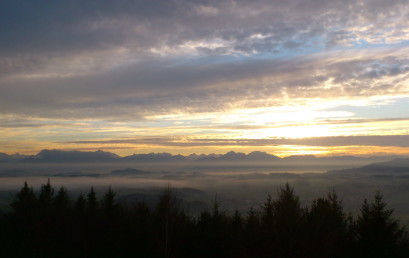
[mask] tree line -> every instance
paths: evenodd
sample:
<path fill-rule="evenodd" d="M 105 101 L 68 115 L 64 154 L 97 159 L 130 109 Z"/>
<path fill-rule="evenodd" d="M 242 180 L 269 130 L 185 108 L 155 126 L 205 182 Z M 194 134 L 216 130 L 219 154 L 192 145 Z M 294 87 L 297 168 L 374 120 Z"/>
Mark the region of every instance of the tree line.
<path fill-rule="evenodd" d="M 325 197 L 315 199 L 309 206 L 303 207 L 293 188 L 288 183 L 277 190 L 277 197 L 268 196 L 261 207 L 251 208 L 245 213 L 235 212 L 230 214 L 223 210 L 216 200 L 210 209 L 203 210 L 198 216 L 192 216 L 181 206 L 174 192 L 170 188 L 165 189 L 155 207 L 150 207 L 143 201 L 127 204 L 118 202 L 114 191 L 109 187 L 99 200 L 93 188 L 85 195 L 81 194 L 74 200 L 63 186 L 57 190 L 48 182 L 41 186 L 38 193 L 26 183 L 15 196 L 9 212 L 2 212 L 0 216 L 0 257 L 409 257 L 409 242 L 408 231 L 393 215 L 393 209 L 389 209 L 379 190 L 375 194 L 372 201 L 364 200 L 358 216 L 354 217 L 344 211 L 341 200 L 333 190 Z"/>

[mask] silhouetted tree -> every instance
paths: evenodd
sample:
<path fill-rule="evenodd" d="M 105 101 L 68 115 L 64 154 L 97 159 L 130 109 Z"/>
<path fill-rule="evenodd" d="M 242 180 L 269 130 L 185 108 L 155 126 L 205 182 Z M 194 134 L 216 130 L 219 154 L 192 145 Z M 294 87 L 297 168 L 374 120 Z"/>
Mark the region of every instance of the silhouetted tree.
<path fill-rule="evenodd" d="M 177 202 L 176 196 L 168 186 L 164 191 L 160 197 L 160 199 L 156 209 L 157 222 L 159 233 L 160 244 L 159 248 L 163 253 L 164 257 L 170 257 L 172 250 L 174 242 L 175 233 L 177 220 L 180 210 L 179 206 Z"/>
<path fill-rule="evenodd" d="M 231 227 L 234 235 L 240 235 L 242 232 L 243 231 L 243 227 L 244 221 L 242 216 L 238 210 L 235 210 L 235 211 L 231 219 Z"/>
<path fill-rule="evenodd" d="M 217 196 L 215 196 L 212 207 L 210 211 L 206 210 L 201 213 L 198 219 L 198 228 L 200 237 L 199 238 L 202 245 L 200 251 L 201 257 L 224 257 L 228 256 L 227 250 L 230 250 L 229 245 L 230 245 L 228 237 L 229 221 L 225 211 L 221 210 L 219 201 L 217 200 Z"/>
<path fill-rule="evenodd" d="M 54 203 L 55 209 L 58 213 L 60 215 L 68 209 L 69 203 L 70 202 L 68 194 L 65 188 L 61 186 L 54 200 Z"/>
<path fill-rule="evenodd" d="M 338 199 L 338 197 L 334 190 L 328 194 L 327 198 L 319 198 L 313 201 L 310 209 L 307 215 L 306 228 L 306 241 L 304 246 L 306 250 L 309 250 L 309 255 L 316 257 L 343 257 L 348 256 L 343 251 L 349 243 L 350 239 L 349 226 L 350 218 L 344 213 L 343 208 L 342 201 Z"/>
<path fill-rule="evenodd" d="M 95 192 L 93 187 L 91 187 L 90 191 L 87 196 L 87 208 L 88 212 L 92 213 L 96 212 L 98 205 L 97 197 L 96 196 L 96 192 Z"/>
<path fill-rule="evenodd" d="M 275 235 L 275 214 L 274 203 L 272 198 L 270 193 L 261 208 L 261 237 L 262 243 L 260 243 L 263 252 L 262 256 L 266 257 L 270 257 L 273 252 L 274 254 L 274 248 L 276 248 Z"/>
<path fill-rule="evenodd" d="M 86 205 L 84 213 L 79 213 L 79 225 L 81 228 L 79 232 L 83 233 L 79 236 L 79 240 L 84 253 L 89 257 L 97 257 L 101 256 L 100 251 L 104 250 L 104 248 L 98 248 L 98 246 L 102 244 L 105 248 L 104 242 L 102 241 L 105 236 L 104 232 L 104 228 L 105 227 L 101 226 L 106 224 L 101 221 L 99 206 L 96 194 L 93 187 L 91 187 L 89 192 L 86 196 Z"/>
<path fill-rule="evenodd" d="M 274 231 L 275 255 L 282 257 L 298 257 L 302 256 L 301 248 L 303 236 L 303 221 L 305 212 L 302 208 L 298 197 L 295 193 L 293 188 L 287 183 L 284 187 L 280 187 L 278 191 L 278 197 L 273 201 L 274 219 Z"/>
<path fill-rule="evenodd" d="M 119 205 L 116 200 L 116 193 L 112 189 L 110 185 L 108 189 L 104 194 L 100 202 L 101 216 L 100 221 L 104 226 L 101 231 L 100 237 L 101 237 L 100 243 L 104 246 L 101 248 L 101 251 L 104 255 L 113 257 L 120 255 L 121 245 L 123 240 L 121 235 L 126 230 L 122 226 L 123 222 L 120 221 L 120 212 Z"/>
<path fill-rule="evenodd" d="M 75 207 L 77 211 L 81 213 L 85 211 L 86 207 L 86 200 L 83 194 L 81 193 L 78 197 L 75 203 Z"/>
<path fill-rule="evenodd" d="M 38 199 L 32 187 L 29 187 L 27 182 L 24 182 L 24 185 L 16 195 L 10 206 L 12 208 L 10 216 L 5 222 L 2 230 L 8 229 L 8 232 L 3 232 L 7 239 L 5 240 L 10 242 L 0 249 L 16 256 L 23 256 L 26 249 L 31 249 L 34 245 L 32 239 L 36 238 L 35 226 L 38 216 Z M 11 255 L 4 255 L 5 258 Z"/>
<path fill-rule="evenodd" d="M 43 184 L 40 189 L 39 198 L 40 205 L 41 205 L 43 209 L 48 209 L 48 208 L 54 200 L 54 188 L 51 186 L 50 179 L 48 179 L 46 184 Z"/>
<path fill-rule="evenodd" d="M 244 255 L 246 251 L 244 243 L 244 219 L 238 210 L 235 210 L 234 214 L 229 219 L 229 228 L 228 230 L 229 234 L 227 237 L 229 240 L 229 247 L 230 245 L 228 256 L 231 257 L 245 257 L 242 255 Z"/>
<path fill-rule="evenodd" d="M 132 247 L 133 252 L 138 253 L 142 257 L 147 257 L 152 256 L 152 250 L 156 251 L 157 247 L 156 245 L 157 233 L 154 226 L 156 222 L 153 215 L 153 211 L 149 207 L 144 201 L 140 201 L 132 205 L 132 209 L 130 209 L 131 223 L 131 231 L 129 239 L 133 239 L 130 244 Z"/>
<path fill-rule="evenodd" d="M 105 193 L 101 201 L 101 206 L 104 212 L 109 216 L 113 216 L 116 211 L 117 211 L 118 207 L 118 205 L 115 198 L 116 198 L 116 194 L 112 189 L 110 185 L 108 189 Z"/>
<path fill-rule="evenodd" d="M 249 211 L 247 213 L 245 228 L 246 230 L 247 231 L 253 235 L 254 234 L 259 230 L 260 225 L 260 221 L 258 213 L 254 208 L 255 207 L 250 207 Z"/>
<path fill-rule="evenodd" d="M 358 218 L 356 224 L 358 251 L 358 256 L 377 257 L 409 257 L 408 247 L 409 247 L 407 232 L 399 223 L 397 219 L 393 217 L 394 210 L 386 208 L 387 204 L 383 201 L 383 197 L 379 189 L 377 190 L 373 201 L 369 204 L 366 198 L 361 208 L 361 213 Z"/>
<path fill-rule="evenodd" d="M 34 192 L 33 188 L 28 186 L 27 182 L 24 182 L 24 186 L 21 189 L 16 195 L 15 199 L 14 200 L 10 205 L 13 210 L 13 214 L 15 218 L 22 219 L 22 218 L 26 219 L 31 220 L 35 213 L 37 208 L 37 202 L 38 200 L 36 195 Z"/>
<path fill-rule="evenodd" d="M 70 200 L 67 192 L 65 188 L 61 186 L 58 191 L 53 200 L 52 205 L 52 210 L 51 217 L 48 217 L 49 223 L 53 223 L 49 227 L 49 236 L 51 237 L 51 241 L 50 246 L 46 249 L 53 250 L 53 254 L 54 256 L 57 252 L 59 257 L 64 257 L 69 256 L 70 253 L 66 251 L 59 252 L 62 250 L 67 250 L 72 243 L 72 230 L 74 230 L 72 221 L 73 217 L 72 218 L 73 213 L 71 209 Z"/>
<path fill-rule="evenodd" d="M 262 248 L 256 248 L 262 245 L 262 238 L 260 233 L 262 230 L 259 213 L 254 207 L 250 207 L 250 208 L 245 219 L 244 230 L 243 236 L 244 240 L 243 240 L 245 247 L 245 254 L 241 257 L 260 257 L 263 252 Z"/>
<path fill-rule="evenodd" d="M 262 207 L 262 211 L 261 216 L 262 223 L 265 228 L 265 226 L 269 226 L 271 227 L 273 223 L 274 213 L 274 205 L 273 200 L 270 194 L 269 194 L 266 201 L 264 203 Z"/>

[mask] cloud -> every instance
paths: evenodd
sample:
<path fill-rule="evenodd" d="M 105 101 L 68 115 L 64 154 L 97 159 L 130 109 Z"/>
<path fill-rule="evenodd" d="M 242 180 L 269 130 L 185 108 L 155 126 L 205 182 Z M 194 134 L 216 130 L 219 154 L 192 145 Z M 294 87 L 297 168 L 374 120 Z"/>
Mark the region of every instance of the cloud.
<path fill-rule="evenodd" d="M 84 126 L 87 124 L 78 122 L 59 120 L 55 120 L 41 119 L 29 117 L 10 115 L 4 115 L 0 114 L 0 128 L 8 128 L 12 129 L 27 128 L 42 128 L 46 129 L 59 128 L 70 128 Z"/>
<path fill-rule="evenodd" d="M 209 61 L 177 59 L 164 60 L 160 58 L 152 59 L 99 73 L 62 77 L 40 78 L 6 78 L 0 81 L 0 89 L 3 93 L 0 97 L 0 105 L 2 112 L 53 118 L 62 117 L 69 119 L 94 118 L 107 119 L 118 118 L 122 119 L 141 120 L 148 115 L 173 112 L 210 112 L 252 106 L 257 107 L 283 105 L 291 99 L 295 101 L 310 98 L 364 98 L 387 95 L 394 96 L 408 94 L 409 58 L 407 48 L 392 52 L 387 48 L 382 51 L 355 50 L 327 53 L 326 57 L 320 54 L 299 58 L 280 60 L 269 60 L 250 58 L 243 61 L 236 59 L 217 62 Z"/>
<path fill-rule="evenodd" d="M 127 139 L 87 141 L 78 141 L 56 142 L 60 144 L 144 144 L 162 146 L 189 147 L 228 146 L 267 146 L 290 145 L 315 146 L 386 146 L 409 147 L 409 135 L 372 135 L 370 136 L 346 136 L 324 137 L 317 137 L 293 139 L 286 138 L 272 139 L 196 139 L 172 137 L 158 137 Z"/>
<path fill-rule="evenodd" d="M 405 1 L 373 1 L 361 3 L 354 1 L 304 1 L 300 0 L 283 2 L 279 1 L 205 1 L 162 1 L 153 2 L 141 1 L 101 1 L 94 5 L 77 1 L 56 4 L 51 1 L 44 1 L 43 5 L 28 3 L 21 4 L 13 3 L 6 4 L 3 9 L 4 13 L 2 24 L 12 24 L 5 29 L 3 48 L 9 45 L 9 49 L 47 51 L 70 51 L 108 48 L 113 45 L 128 46 L 142 51 L 155 47 L 167 46 L 174 49 L 188 41 L 198 42 L 207 39 L 222 39 L 233 44 L 227 48 L 238 49 L 247 49 L 249 53 L 260 50 L 265 51 L 275 47 L 279 48 L 291 42 L 302 42 L 301 45 L 310 44 L 313 37 L 322 36 L 331 42 L 331 37 L 335 37 L 334 44 L 342 40 L 349 40 L 351 43 L 362 38 L 382 38 L 394 34 L 385 28 L 403 26 L 408 10 Z M 25 42 L 26 37 L 33 40 L 29 43 Z M 253 37 L 259 34 L 263 37 Z"/>

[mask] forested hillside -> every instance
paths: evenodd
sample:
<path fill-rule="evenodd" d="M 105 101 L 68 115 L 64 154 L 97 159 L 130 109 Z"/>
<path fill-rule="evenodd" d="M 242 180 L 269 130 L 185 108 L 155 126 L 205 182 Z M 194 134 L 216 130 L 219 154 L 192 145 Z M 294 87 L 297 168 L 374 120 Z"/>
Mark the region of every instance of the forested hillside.
<path fill-rule="evenodd" d="M 2 211 L 0 222 L 0 257 L 7 257 L 409 257 L 409 245 L 408 232 L 393 215 L 393 210 L 383 201 L 381 192 L 377 191 L 373 199 L 363 201 L 359 216 L 355 217 L 345 213 L 341 200 L 334 191 L 324 197 L 316 199 L 307 207 L 302 206 L 293 188 L 288 184 L 278 189 L 275 198 L 268 196 L 262 206 L 249 209 L 244 215 L 238 212 L 231 214 L 224 211 L 215 199 L 213 206 L 196 216 L 189 215 L 188 207 L 181 207 L 177 197 L 171 189 L 165 189 L 156 207 L 150 207 L 142 201 L 134 203 L 119 203 L 116 199 L 116 193 L 109 187 L 99 200 L 93 188 L 86 194 L 74 199 L 64 187 L 55 190 L 48 180 L 37 192 L 26 183 L 16 195 L 12 203 L 10 212 Z"/>

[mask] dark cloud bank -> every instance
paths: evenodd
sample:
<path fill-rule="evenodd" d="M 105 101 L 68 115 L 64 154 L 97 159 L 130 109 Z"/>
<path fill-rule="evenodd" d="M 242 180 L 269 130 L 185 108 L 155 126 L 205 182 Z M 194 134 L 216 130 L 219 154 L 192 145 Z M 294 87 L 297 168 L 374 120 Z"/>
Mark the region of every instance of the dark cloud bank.
<path fill-rule="evenodd" d="M 330 52 L 336 49 L 370 40 L 382 42 L 385 37 L 398 43 L 404 41 L 405 34 L 392 35 L 390 28 L 404 26 L 409 11 L 405 1 L 367 1 L 361 3 L 354 1 L 295 1 L 105 1 L 93 2 L 73 1 L 65 2 L 45 1 L 36 2 L 24 1 L 2 3 L 0 14 L 0 93 L 0 106 L 2 113 L 51 118 L 63 117 L 70 119 L 86 118 L 140 120 L 146 115 L 176 111 L 194 112 L 217 111 L 248 101 L 266 98 L 266 105 L 278 103 L 281 97 L 354 96 L 369 96 L 402 91 L 401 78 L 386 84 L 378 79 L 407 74 L 409 68 L 407 56 L 399 54 L 400 48 L 392 52 L 387 49 L 374 51 L 358 50 L 352 53 Z M 336 93 L 321 88 L 322 84 L 328 80 L 339 84 Z M 322 56 L 312 53 L 330 51 Z M 364 24 L 371 24 L 370 29 Z"/>

